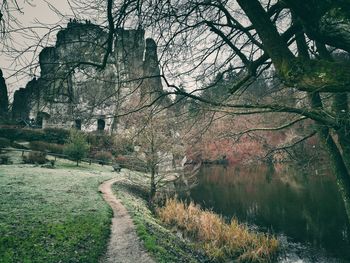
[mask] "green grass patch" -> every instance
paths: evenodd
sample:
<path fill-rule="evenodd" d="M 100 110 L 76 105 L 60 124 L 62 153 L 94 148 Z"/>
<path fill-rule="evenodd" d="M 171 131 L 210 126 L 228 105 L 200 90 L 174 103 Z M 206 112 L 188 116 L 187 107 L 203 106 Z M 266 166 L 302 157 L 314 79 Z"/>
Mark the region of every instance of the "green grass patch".
<path fill-rule="evenodd" d="M 104 201 L 97 187 L 104 181 L 116 176 L 110 172 L 112 167 L 103 167 L 87 164 L 77 168 L 73 162 L 58 159 L 56 169 L 47 169 L 32 165 L 16 165 L 0 166 L 0 263 L 21 262 L 32 263 L 49 262 L 73 262 L 96 263 L 101 255 L 105 252 L 109 236 L 112 213 L 111 209 Z"/>

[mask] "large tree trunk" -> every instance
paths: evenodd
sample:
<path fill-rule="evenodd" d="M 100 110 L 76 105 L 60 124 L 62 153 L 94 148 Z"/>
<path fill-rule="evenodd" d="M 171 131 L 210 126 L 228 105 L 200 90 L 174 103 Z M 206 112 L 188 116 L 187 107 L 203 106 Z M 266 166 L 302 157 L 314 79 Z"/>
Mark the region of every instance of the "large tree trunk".
<path fill-rule="evenodd" d="M 343 200 L 349 223 L 350 221 L 350 175 L 345 163 L 344 158 L 342 154 L 334 140 L 330 132 L 329 128 L 321 123 L 318 123 L 318 135 L 321 141 L 324 145 L 328 153 L 334 175 L 335 175 L 339 191 Z M 321 97 L 318 93 L 309 94 L 310 102 L 312 108 L 323 108 Z"/>
<path fill-rule="evenodd" d="M 333 173 L 335 174 L 338 187 L 339 191 L 341 194 L 349 221 L 350 223 L 350 184 L 349 167 L 346 167 L 346 161 L 343 159 L 347 160 L 343 150 L 343 156 L 330 133 L 329 128 L 323 123 L 318 123 L 318 135 L 321 141 L 324 145 L 329 155 L 332 166 Z M 296 34 L 296 40 L 298 51 L 298 55 L 306 61 L 309 60 L 308 48 L 305 39 L 304 34 L 300 32 Z M 346 94 L 340 95 L 342 94 L 335 94 L 335 103 L 334 107 L 337 114 L 340 114 L 343 110 L 348 111 L 347 106 L 347 99 Z M 323 105 L 321 97 L 318 92 L 308 93 L 311 108 L 316 109 L 322 109 Z M 327 51 L 323 45 L 318 45 L 319 53 L 324 59 L 331 60 L 330 54 Z M 293 23 L 299 23 L 299 20 L 293 16 Z M 346 122 L 343 123 L 346 125 Z"/>
<path fill-rule="evenodd" d="M 338 137 L 338 141 L 342 151 L 342 155 L 349 172 L 350 170 L 350 127 L 349 123 L 350 115 L 349 116 L 348 93 L 336 93 L 334 96 L 333 109 L 336 114 L 337 118 L 337 122 L 339 123 L 339 128 L 335 131 Z M 316 42 L 317 50 L 320 56 L 324 59 L 331 61 L 334 61 L 331 55 L 327 49 L 325 45 Z"/>
<path fill-rule="evenodd" d="M 297 59 L 289 49 L 287 44 L 280 35 L 277 30 L 275 25 L 271 22 L 270 18 L 265 11 L 258 0 L 236 0 L 250 20 L 259 36 L 262 42 L 264 49 L 271 59 L 280 77 L 287 86 L 296 88 L 303 91 L 314 92 L 341 92 L 350 91 L 350 67 L 349 63 L 323 60 L 309 60 Z"/>
<path fill-rule="evenodd" d="M 325 44 L 338 47 L 350 52 L 350 36 L 349 32 L 350 26 L 350 17 L 349 0 L 343 0 L 322 1 L 318 0 L 282 0 L 299 18 L 302 22 L 304 28 L 309 38 Z"/>
<path fill-rule="evenodd" d="M 337 185 L 338 185 L 338 189 L 342 197 L 348 218 L 350 223 L 350 177 L 349 172 L 345 164 L 343 157 L 329 131 L 328 127 L 320 127 L 318 133 L 321 140 L 325 146 L 329 154 L 330 159 L 332 164 L 332 169 L 336 177 Z"/>
<path fill-rule="evenodd" d="M 287 44 L 280 35 L 277 30 L 275 26 L 271 23 L 270 18 L 257 0 L 237 0 L 238 3 L 250 20 L 257 32 L 259 36 L 263 43 L 264 49 L 272 60 L 277 71 L 281 73 L 284 67 L 289 67 L 288 65 L 294 57 L 292 53 L 289 49 Z"/>
<path fill-rule="evenodd" d="M 350 128 L 348 124 L 349 120 L 348 94 L 344 93 L 339 93 L 341 94 L 335 94 L 334 103 L 334 109 L 336 113 L 336 115 L 339 119 L 339 121 L 341 128 L 336 131 L 338 137 L 338 141 L 341 147 L 343 156 L 348 170 L 350 170 Z"/>

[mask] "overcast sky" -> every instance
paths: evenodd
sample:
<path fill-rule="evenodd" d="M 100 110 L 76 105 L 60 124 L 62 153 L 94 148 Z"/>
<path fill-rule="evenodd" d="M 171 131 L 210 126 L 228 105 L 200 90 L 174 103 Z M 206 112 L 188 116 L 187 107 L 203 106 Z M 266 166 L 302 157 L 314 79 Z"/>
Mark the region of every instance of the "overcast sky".
<path fill-rule="evenodd" d="M 25 50 L 29 47 L 32 47 L 15 60 L 2 52 L 4 40 L 0 38 L 0 67 L 3 71 L 11 98 L 14 91 L 26 85 L 34 76 L 39 77 L 40 73 L 37 66 L 38 56 L 43 47 L 54 45 L 56 35 L 60 27 L 65 27 L 71 18 L 76 16 L 81 19 L 89 19 L 93 23 L 103 24 L 106 20 L 105 13 L 106 0 L 17 0 L 22 9 L 22 13 L 17 12 L 16 16 L 23 28 L 35 26 L 35 32 L 39 37 L 35 40 L 27 38 L 33 32 L 27 32 L 27 36 L 25 39 L 23 30 L 11 34 L 13 41 L 16 50 Z M 182 49 L 182 40 L 180 36 L 178 40 L 180 45 L 176 46 L 175 52 L 180 52 L 178 55 L 162 53 L 162 43 L 158 47 L 158 57 L 163 61 L 163 65 L 164 74 L 177 85 L 183 85 L 188 90 L 192 90 L 211 80 L 213 70 L 217 70 L 215 61 L 219 64 L 228 57 L 226 51 L 220 48 L 220 56 L 213 52 L 211 56 L 203 56 L 217 36 L 207 37 L 208 31 L 205 34 L 194 36 L 195 42 L 191 42 L 192 47 Z M 39 39 L 50 31 L 49 27 L 57 29 L 51 35 L 50 41 L 42 42 L 37 46 Z M 146 32 L 146 38 L 150 34 L 158 43 L 159 38 L 161 34 L 157 34 L 158 28 L 151 28 L 149 33 Z M 62 15 L 61 17 L 55 13 L 50 5 L 54 6 Z M 69 5 L 74 3 L 82 8 L 78 9 L 73 5 L 74 12 Z M 195 69 L 190 76 L 186 73 L 191 67 Z M 205 57 L 205 64 L 200 60 Z M 14 0 L 8 0 L 9 3 Z M 25 3 L 29 1 L 31 4 Z M 195 60 L 192 56 L 196 56 Z"/>
<path fill-rule="evenodd" d="M 34 0 L 28 1 L 32 4 L 27 3 L 24 0 L 18 1 L 23 13 L 15 13 L 16 17 L 23 27 L 40 27 L 41 25 L 35 21 L 37 20 L 44 24 L 51 25 L 57 25 L 65 26 L 72 14 L 70 7 L 67 0 L 46 0 L 48 1 L 40 0 Z M 23 54 L 17 62 L 19 63 L 14 63 L 14 59 L 2 52 L 0 54 L 0 67 L 3 71 L 8 86 L 9 92 L 13 93 L 14 90 L 24 86 L 32 78 L 27 74 L 35 74 L 28 69 L 24 69 L 22 68 L 31 62 L 33 57 L 37 57 L 42 47 L 39 47 L 35 54 L 32 50 Z M 16 33 L 11 33 L 12 40 L 12 44 L 16 49 L 23 50 L 27 47 L 36 44 L 35 41 L 24 37 L 24 31 L 19 31 Z M 51 4 L 63 14 L 67 16 L 67 18 L 63 19 L 57 15 L 54 11 L 50 9 L 49 4 Z M 49 31 L 48 29 L 42 29 L 36 28 L 35 32 L 41 37 Z M 23 74 L 14 74 L 19 70 L 23 69 Z M 1 50 L 3 50 L 3 40 L 0 39 Z"/>

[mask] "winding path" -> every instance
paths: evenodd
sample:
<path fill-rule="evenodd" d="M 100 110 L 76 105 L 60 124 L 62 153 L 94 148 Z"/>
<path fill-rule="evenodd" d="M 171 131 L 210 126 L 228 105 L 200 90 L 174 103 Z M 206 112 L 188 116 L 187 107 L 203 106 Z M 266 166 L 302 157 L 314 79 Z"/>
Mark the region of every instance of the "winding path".
<path fill-rule="evenodd" d="M 104 200 L 110 205 L 113 211 L 113 215 L 111 229 L 111 234 L 106 254 L 100 261 L 100 263 L 156 263 L 147 253 L 140 242 L 139 238 L 137 236 L 133 222 L 125 207 L 121 203 L 115 196 L 111 188 L 113 184 L 119 181 L 121 179 L 115 178 L 104 182 L 100 185 L 99 190 L 103 195 Z"/>

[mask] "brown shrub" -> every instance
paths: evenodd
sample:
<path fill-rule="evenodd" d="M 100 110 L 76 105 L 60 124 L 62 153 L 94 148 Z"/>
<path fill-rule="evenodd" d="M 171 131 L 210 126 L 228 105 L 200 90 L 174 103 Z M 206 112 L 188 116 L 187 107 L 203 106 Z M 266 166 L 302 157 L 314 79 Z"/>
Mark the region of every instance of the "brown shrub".
<path fill-rule="evenodd" d="M 96 134 L 94 133 L 91 133 L 87 134 L 87 140 L 88 142 L 91 146 L 91 150 L 96 152 L 101 151 L 108 152 L 112 152 L 113 154 L 117 153 L 115 151 L 114 137 L 110 135 L 103 133 Z"/>
<path fill-rule="evenodd" d="M 0 166 L 1 164 L 5 165 L 12 164 L 11 160 L 10 162 L 10 157 L 6 155 L 1 155 L 0 158 Z"/>
<path fill-rule="evenodd" d="M 2 153 L 1 147 L 2 148 L 7 148 L 7 147 L 11 146 L 11 141 L 5 138 L 0 138 L 0 153 Z"/>
<path fill-rule="evenodd" d="M 28 156 L 23 156 L 23 159 L 24 163 L 31 164 L 45 164 L 48 160 L 46 158 L 46 153 L 42 152 L 38 152 L 34 151 L 28 154 Z"/>
<path fill-rule="evenodd" d="M 5 148 L 10 146 L 11 145 L 11 141 L 5 138 L 0 138 L 0 148 Z"/>
<path fill-rule="evenodd" d="M 53 153 L 62 154 L 64 150 L 64 145 L 49 143 L 42 141 L 33 141 L 28 145 L 30 145 L 30 149 L 37 151 L 44 151 Z"/>
<path fill-rule="evenodd" d="M 103 164 L 103 163 L 107 163 L 111 161 L 113 159 L 113 155 L 109 152 L 105 151 L 99 151 L 94 154 L 94 159 L 98 160 L 99 162 Z"/>

